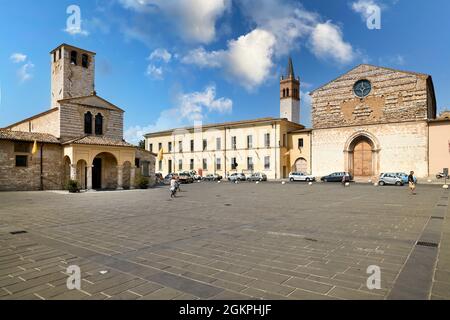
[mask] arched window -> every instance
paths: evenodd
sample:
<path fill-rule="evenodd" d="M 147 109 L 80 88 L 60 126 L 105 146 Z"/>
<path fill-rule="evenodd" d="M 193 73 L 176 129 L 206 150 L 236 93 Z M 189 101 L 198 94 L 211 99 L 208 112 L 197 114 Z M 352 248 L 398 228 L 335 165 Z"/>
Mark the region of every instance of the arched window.
<path fill-rule="evenodd" d="M 85 134 L 92 134 L 92 114 L 89 112 L 87 112 L 84 116 L 84 130 Z"/>
<path fill-rule="evenodd" d="M 88 68 L 88 65 L 89 61 L 88 56 L 87 54 L 83 54 L 82 57 L 82 67 L 87 68 Z"/>
<path fill-rule="evenodd" d="M 283 89 L 283 97 L 287 96 L 286 95 L 286 91 L 287 90 Z"/>
<path fill-rule="evenodd" d="M 77 61 L 78 53 L 75 51 L 71 51 L 71 64 L 77 65 Z"/>
<path fill-rule="evenodd" d="M 103 133 L 103 117 L 100 113 L 95 116 L 95 134 L 98 135 L 102 135 Z"/>
<path fill-rule="evenodd" d="M 286 89 L 286 94 L 288 98 L 289 96 L 289 89 Z"/>
<path fill-rule="evenodd" d="M 58 59 L 60 60 L 62 57 L 62 52 L 61 48 L 59 48 L 58 53 Z"/>

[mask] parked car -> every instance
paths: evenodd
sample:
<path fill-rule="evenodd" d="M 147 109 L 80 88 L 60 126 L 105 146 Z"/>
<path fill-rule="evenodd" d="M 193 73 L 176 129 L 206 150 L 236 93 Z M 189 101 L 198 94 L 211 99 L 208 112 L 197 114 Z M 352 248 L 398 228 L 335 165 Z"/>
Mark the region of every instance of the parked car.
<path fill-rule="evenodd" d="M 223 177 L 217 174 L 209 174 L 204 177 L 203 178 L 204 181 L 220 181 L 224 178 Z"/>
<path fill-rule="evenodd" d="M 305 174 L 307 173 L 299 172 L 293 172 L 289 174 L 289 179 L 291 182 L 298 181 L 302 181 L 311 182 L 316 180 L 314 176 L 310 175 Z"/>
<path fill-rule="evenodd" d="M 231 174 L 228 178 L 228 181 L 232 182 L 239 181 L 246 181 L 246 176 L 242 173 L 235 173 Z"/>
<path fill-rule="evenodd" d="M 263 181 L 267 181 L 267 177 L 266 174 L 262 173 L 253 173 L 249 178 L 248 176 L 247 181 L 258 181 L 262 182 Z"/>
<path fill-rule="evenodd" d="M 378 184 L 381 186 L 388 185 L 392 185 L 403 186 L 404 184 L 403 180 L 395 173 L 382 173 L 380 176 Z"/>
<path fill-rule="evenodd" d="M 156 173 L 155 176 L 155 180 L 156 184 L 160 184 L 164 183 L 164 178 L 162 174 L 160 173 Z"/>
<path fill-rule="evenodd" d="M 344 176 L 347 176 L 348 178 L 347 182 L 353 181 L 353 177 L 350 173 L 346 172 L 336 172 L 329 175 L 325 176 L 321 178 L 321 181 L 326 182 L 342 182 Z"/>
<path fill-rule="evenodd" d="M 174 173 L 169 173 L 171 174 L 166 175 L 164 179 L 164 183 L 166 184 L 170 184 L 170 182 L 172 178 L 172 177 L 179 178 L 178 174 Z"/>
<path fill-rule="evenodd" d="M 436 176 L 437 179 L 450 179 L 450 177 L 448 174 L 447 176 L 443 173 L 438 173 Z"/>
<path fill-rule="evenodd" d="M 180 183 L 185 184 L 193 183 L 194 181 L 194 180 L 191 175 L 187 172 L 184 172 L 179 174 L 179 179 Z"/>
<path fill-rule="evenodd" d="M 409 175 L 405 173 L 396 173 L 397 176 L 402 179 L 403 184 L 408 184 L 408 179 Z M 417 183 L 417 179 L 418 178 L 414 177 L 414 182 Z"/>

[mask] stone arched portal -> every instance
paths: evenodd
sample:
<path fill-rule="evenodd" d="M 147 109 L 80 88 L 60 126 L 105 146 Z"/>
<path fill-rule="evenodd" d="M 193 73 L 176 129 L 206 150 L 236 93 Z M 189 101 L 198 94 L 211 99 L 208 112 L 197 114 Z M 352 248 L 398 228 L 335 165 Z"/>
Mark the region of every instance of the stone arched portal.
<path fill-rule="evenodd" d="M 297 159 L 292 169 L 294 170 L 292 171 L 306 173 L 308 172 L 308 164 L 307 160 L 303 158 L 298 158 L 300 159 Z"/>
<path fill-rule="evenodd" d="M 92 189 L 117 189 L 119 184 L 118 173 L 118 163 L 116 157 L 112 154 L 108 152 L 102 152 L 94 157 L 92 164 Z"/>
<path fill-rule="evenodd" d="M 361 177 L 368 178 L 378 176 L 379 172 L 379 155 L 380 149 L 378 141 L 373 135 L 367 132 L 358 132 L 350 137 L 348 140 L 344 150 L 345 162 L 345 171 L 350 172 L 355 177 Z"/>

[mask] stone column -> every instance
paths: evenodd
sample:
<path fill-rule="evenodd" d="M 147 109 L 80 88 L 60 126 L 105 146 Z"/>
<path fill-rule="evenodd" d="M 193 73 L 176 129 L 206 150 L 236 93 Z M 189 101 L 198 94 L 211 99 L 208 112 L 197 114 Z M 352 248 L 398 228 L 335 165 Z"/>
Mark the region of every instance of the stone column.
<path fill-rule="evenodd" d="M 87 166 L 87 184 L 86 189 L 88 190 L 92 190 L 92 185 L 93 187 L 92 180 L 92 170 L 93 166 Z"/>
<path fill-rule="evenodd" d="M 118 177 L 117 182 L 118 180 L 117 186 L 117 190 L 123 190 L 123 166 L 117 166 L 118 172 Z"/>
<path fill-rule="evenodd" d="M 135 189 L 135 178 L 136 168 L 135 166 L 131 166 L 130 171 L 130 189 Z"/>
<path fill-rule="evenodd" d="M 77 181 L 77 165 L 75 164 L 71 164 L 70 167 L 70 179 L 76 181 Z"/>

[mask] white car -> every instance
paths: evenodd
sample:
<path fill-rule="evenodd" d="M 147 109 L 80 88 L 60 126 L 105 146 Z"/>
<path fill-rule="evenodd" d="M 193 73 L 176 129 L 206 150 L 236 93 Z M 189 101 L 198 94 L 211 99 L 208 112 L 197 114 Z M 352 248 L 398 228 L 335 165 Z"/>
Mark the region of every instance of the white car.
<path fill-rule="evenodd" d="M 316 180 L 314 176 L 310 175 L 305 174 L 307 173 L 297 172 L 293 172 L 289 174 L 289 181 L 292 182 L 297 181 L 301 181 L 312 182 Z"/>

